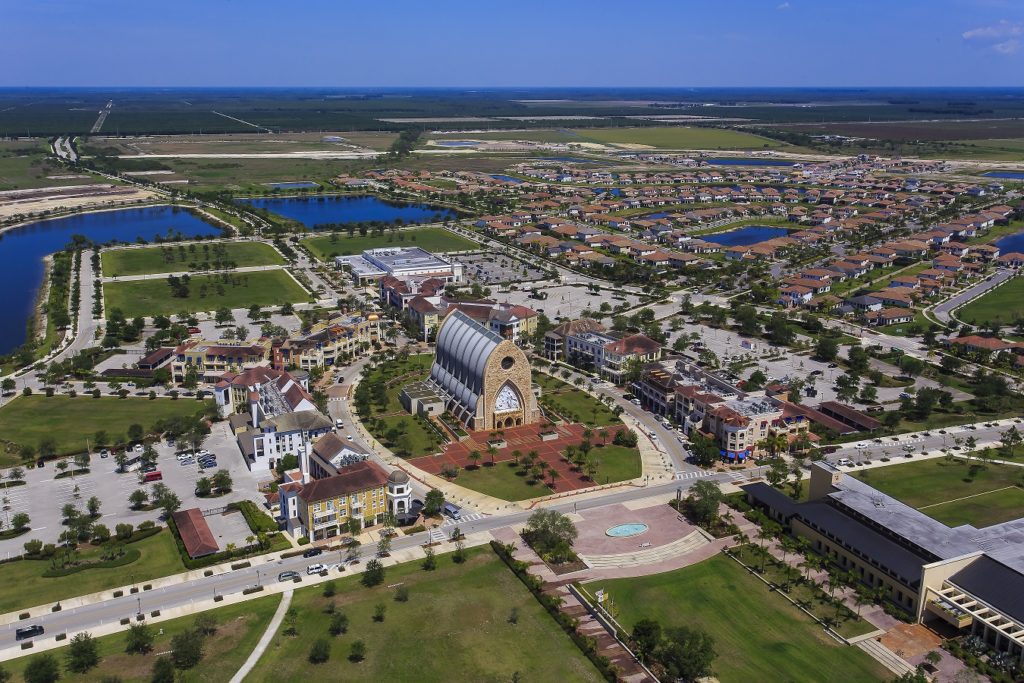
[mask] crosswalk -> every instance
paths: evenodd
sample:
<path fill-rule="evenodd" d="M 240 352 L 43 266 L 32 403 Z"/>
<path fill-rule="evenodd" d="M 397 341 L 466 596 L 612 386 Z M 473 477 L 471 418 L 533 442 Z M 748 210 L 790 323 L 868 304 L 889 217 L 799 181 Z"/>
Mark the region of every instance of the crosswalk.
<path fill-rule="evenodd" d="M 711 476 L 715 474 L 714 472 L 702 470 L 698 470 L 694 471 L 676 471 L 673 478 L 676 480 L 684 480 L 700 478 Z"/>
<path fill-rule="evenodd" d="M 440 525 L 441 528 L 458 526 L 481 519 L 485 516 L 481 513 L 473 512 L 475 513 L 462 513 L 459 520 L 455 520 L 448 518 Z"/>

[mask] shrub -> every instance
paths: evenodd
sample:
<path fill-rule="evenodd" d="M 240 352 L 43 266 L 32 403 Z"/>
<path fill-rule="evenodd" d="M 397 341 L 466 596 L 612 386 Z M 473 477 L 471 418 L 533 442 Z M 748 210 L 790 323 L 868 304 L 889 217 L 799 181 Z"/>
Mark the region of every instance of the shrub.
<path fill-rule="evenodd" d="M 309 663 L 320 664 L 327 662 L 330 657 L 330 646 L 326 639 L 318 638 L 312 644 L 308 657 Z"/>
<path fill-rule="evenodd" d="M 352 643 L 350 651 L 349 660 L 355 662 L 361 662 L 365 657 L 366 647 L 363 641 L 357 640 Z"/>
<path fill-rule="evenodd" d="M 323 588 L 323 597 L 328 598 L 333 597 L 336 592 L 336 583 L 332 580 L 328 580 L 330 581 L 325 582 Z"/>
<path fill-rule="evenodd" d="M 397 587 L 395 595 L 395 600 L 398 602 L 407 602 L 409 598 L 409 589 L 404 585 Z"/>
<path fill-rule="evenodd" d="M 336 612 L 331 615 L 329 627 L 329 633 L 334 636 L 338 636 L 347 632 L 348 624 L 348 618 L 344 613 Z"/>

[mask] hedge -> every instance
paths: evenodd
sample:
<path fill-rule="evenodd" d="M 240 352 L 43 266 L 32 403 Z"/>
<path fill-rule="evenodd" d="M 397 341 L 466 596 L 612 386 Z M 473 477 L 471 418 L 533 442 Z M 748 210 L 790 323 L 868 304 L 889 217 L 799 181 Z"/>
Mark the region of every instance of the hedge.
<path fill-rule="evenodd" d="M 268 533 L 279 531 L 279 527 L 276 521 L 266 513 L 258 509 L 257 505 L 253 502 L 249 500 L 230 503 L 226 507 L 229 509 L 238 509 L 243 515 L 253 534 L 261 532 Z"/>
<path fill-rule="evenodd" d="M 614 683 L 618 680 L 617 672 L 608 659 L 597 652 L 594 638 L 580 635 L 577 631 L 578 621 L 559 610 L 560 599 L 542 593 L 543 581 L 527 572 L 528 564 L 514 559 L 501 542 L 491 540 L 490 547 L 524 584 L 540 603 L 569 636 L 586 657 L 591 661 L 607 681 Z"/>

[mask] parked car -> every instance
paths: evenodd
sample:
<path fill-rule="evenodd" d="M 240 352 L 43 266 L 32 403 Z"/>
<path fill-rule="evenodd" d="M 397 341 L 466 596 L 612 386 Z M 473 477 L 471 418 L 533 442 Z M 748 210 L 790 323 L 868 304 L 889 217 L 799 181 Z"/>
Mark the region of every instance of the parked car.
<path fill-rule="evenodd" d="M 133 449 L 135 453 L 140 453 L 140 454 L 144 452 L 144 446 L 140 443 L 141 444 L 136 444 Z"/>
<path fill-rule="evenodd" d="M 319 563 L 308 565 L 306 572 L 308 576 L 321 573 L 327 570 L 326 566 Z"/>
<path fill-rule="evenodd" d="M 852 461 L 850 459 L 846 458 L 840 458 L 837 462 L 836 464 L 840 466 L 844 466 L 848 467 L 853 465 Z"/>
<path fill-rule="evenodd" d="M 303 558 L 308 558 L 318 556 L 322 554 L 323 550 L 320 548 L 308 548 L 303 554 Z"/>
<path fill-rule="evenodd" d="M 278 580 L 283 582 L 284 581 L 289 581 L 299 577 L 299 573 L 295 571 L 283 571 L 278 576 Z"/>

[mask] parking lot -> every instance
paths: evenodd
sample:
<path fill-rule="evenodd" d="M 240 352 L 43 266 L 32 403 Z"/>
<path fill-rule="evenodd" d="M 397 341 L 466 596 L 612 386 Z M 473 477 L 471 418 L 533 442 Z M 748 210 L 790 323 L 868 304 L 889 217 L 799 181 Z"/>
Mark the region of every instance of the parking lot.
<path fill-rule="evenodd" d="M 504 254 L 488 253 L 460 255 L 457 260 L 464 264 L 466 277 L 469 282 L 484 285 L 507 282 L 522 282 L 541 279 L 546 277 L 546 271 L 536 266 Z"/>
<path fill-rule="evenodd" d="M 501 291 L 493 296 L 499 300 L 525 306 L 544 313 L 551 319 L 555 320 L 560 317 L 570 319 L 579 318 L 585 310 L 599 311 L 601 304 L 606 302 L 614 308 L 625 303 L 631 307 L 639 305 L 640 299 L 637 295 L 621 292 L 614 292 L 603 289 L 597 292 L 589 291 L 586 285 L 580 284 L 533 285 L 525 283 L 507 292 Z M 533 298 L 530 293 L 534 291 L 544 298 Z"/>
<path fill-rule="evenodd" d="M 5 524 L 18 512 L 28 512 L 33 530 L 22 536 L 0 542 L 0 559 L 21 554 L 25 541 L 32 539 L 55 543 L 63 528 L 61 521 L 61 510 L 68 502 L 83 510 L 89 498 L 95 495 L 102 503 L 99 522 L 111 529 L 117 524 L 126 522 L 136 525 L 146 520 L 159 521 L 160 510 L 136 511 L 129 509 L 128 497 L 136 488 L 151 491 L 152 483 L 141 484 L 139 472 L 117 473 L 114 457 L 102 458 L 95 453 L 90 463 L 90 473 L 54 479 L 59 472 L 52 461 L 42 468 L 25 470 L 27 485 L 1 490 Z M 264 478 L 250 473 L 225 421 L 213 425 L 213 431 L 201 447 L 217 455 L 217 469 L 227 469 L 233 481 L 233 492 L 214 499 L 200 499 L 195 494 L 195 482 L 199 477 L 212 475 L 215 470 L 200 471 L 198 464 L 180 465 L 175 456 L 175 448 L 164 442 L 155 445 L 158 454 L 157 467 L 162 475 L 162 483 L 169 487 L 182 501 L 181 509 L 222 507 L 230 502 L 248 499 L 263 504 L 256 486 Z"/>

